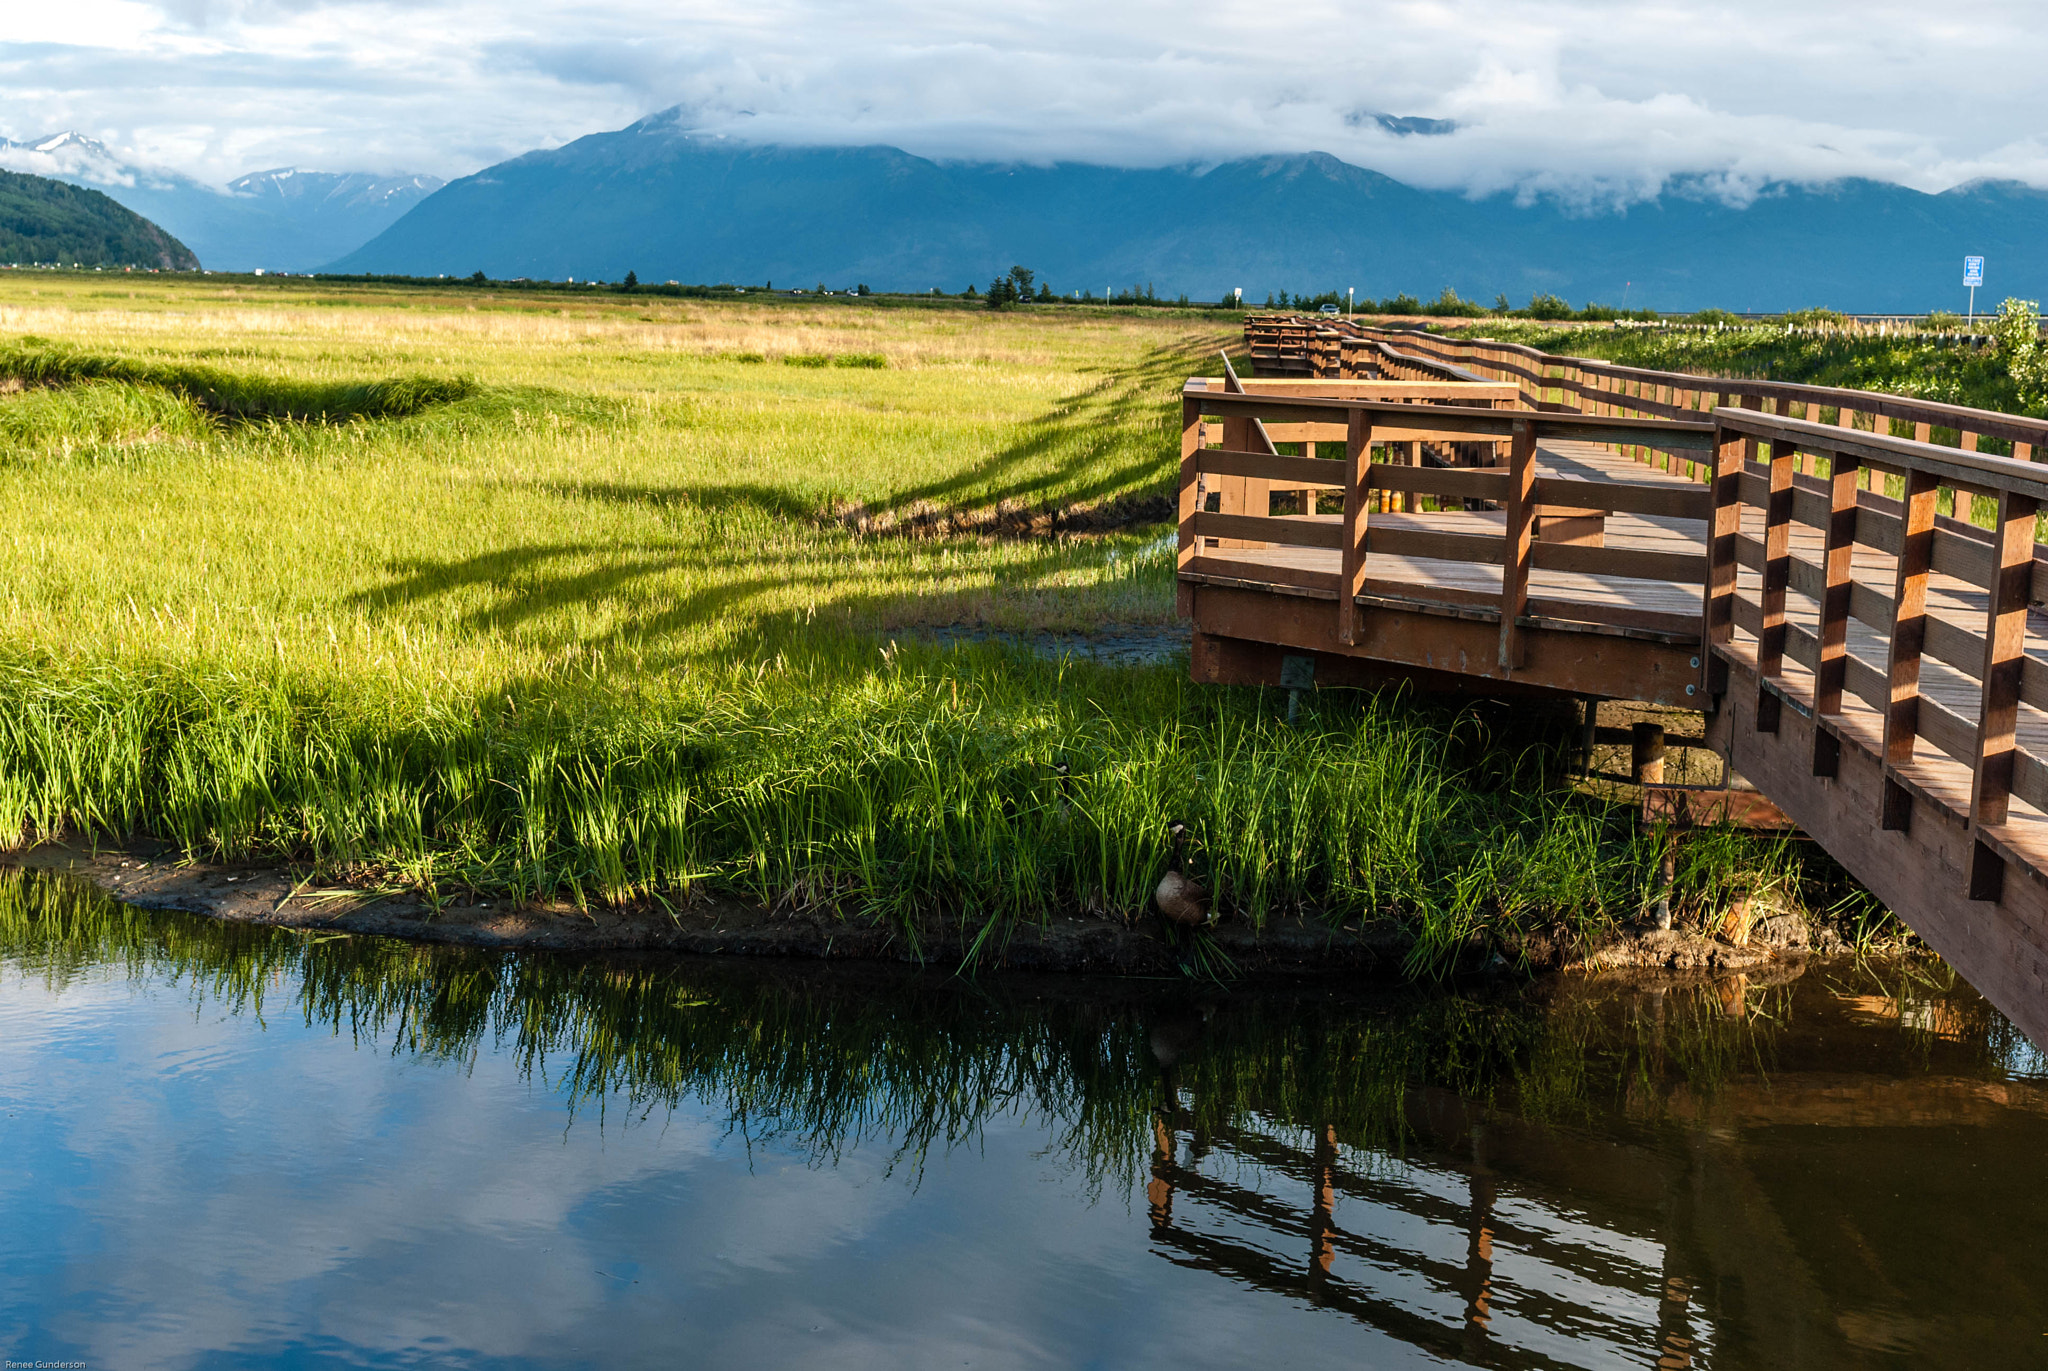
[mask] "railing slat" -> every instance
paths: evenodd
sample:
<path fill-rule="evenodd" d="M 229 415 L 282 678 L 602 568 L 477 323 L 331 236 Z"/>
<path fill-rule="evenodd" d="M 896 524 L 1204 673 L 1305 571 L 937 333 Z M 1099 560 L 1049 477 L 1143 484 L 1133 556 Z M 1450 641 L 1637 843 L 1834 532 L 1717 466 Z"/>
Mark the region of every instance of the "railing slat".
<path fill-rule="evenodd" d="M 1986 645 L 1970 815 L 1972 828 L 2001 825 L 2006 821 L 2013 782 L 2017 716 L 2026 631 L 2026 612 L 2031 585 L 2034 521 L 2040 502 L 2028 496 L 2007 492 L 2000 497 L 1996 532 L 1997 564 L 1988 591 Z M 2002 892 L 2004 860 L 1980 838 L 1973 845 L 1968 874 L 1968 897 L 1974 900 L 1997 900 Z"/>
<path fill-rule="evenodd" d="M 1544 476 L 1536 478 L 1535 499 L 1540 504 L 1621 513 L 1704 520 L 1713 514 L 1712 496 L 1707 490 Z"/>
<path fill-rule="evenodd" d="M 1708 570 L 1707 556 L 1699 553 L 1672 553 L 1641 549 L 1578 545 L 1537 541 L 1533 549 L 1533 565 L 1538 569 L 1645 580 L 1703 584 Z"/>
<path fill-rule="evenodd" d="M 1852 587 L 1852 557 L 1856 530 L 1859 463 L 1852 457 L 1836 456 L 1831 463 L 1829 517 L 1824 530 L 1822 594 L 1820 598 L 1820 658 L 1816 673 L 1816 709 L 1823 715 L 1839 714 L 1842 706 L 1842 672 L 1844 668 Z"/>
<path fill-rule="evenodd" d="M 1411 466 L 1377 462 L 1370 465 L 1367 481 L 1377 489 L 1431 495 L 1460 500 L 1471 499 L 1501 501 L 1507 498 L 1510 477 L 1507 472 L 1495 469 Z"/>
<path fill-rule="evenodd" d="M 1710 486 L 1711 518 L 1707 534 L 1707 560 L 1703 622 L 1703 644 L 1710 652 L 1703 654 L 1702 685 L 1710 694 L 1721 690 L 1722 680 L 1710 649 L 1724 648 L 1732 642 L 1734 627 L 1734 600 L 1738 577 L 1737 545 L 1740 532 L 1741 490 L 1746 444 L 1754 441 L 1717 425 L 1714 469 Z"/>
<path fill-rule="evenodd" d="M 1905 831 L 1910 825 L 1912 796 L 1892 773 L 1913 759 L 1921 709 L 1919 686 L 1920 666 L 1928 628 L 1926 610 L 1927 588 L 1932 565 L 1938 485 L 1926 472 L 1907 472 L 1900 550 L 1897 563 L 1888 646 L 1888 696 L 1883 739 L 1885 777 L 1880 805 L 1880 828 Z"/>
<path fill-rule="evenodd" d="M 1773 443 L 1769 467 L 1770 474 L 1766 507 L 1765 551 L 1761 595 L 1762 621 L 1759 634 L 1759 674 L 1767 683 L 1782 674 L 1786 632 L 1785 597 L 1790 575 L 1790 527 L 1792 508 L 1793 451 L 1787 444 Z M 1773 733 L 1778 730 L 1779 696 L 1765 688 L 1757 701 L 1756 726 L 1760 732 Z"/>
<path fill-rule="evenodd" d="M 1926 603 L 1934 540 L 1937 484 L 1926 472 L 1908 473 L 1902 543 L 1896 569 L 1888 652 L 1889 693 L 1884 744 L 1886 765 L 1898 765 L 1913 760 L 1919 704 L 1919 675 L 1928 627 Z"/>
<path fill-rule="evenodd" d="M 1349 410 L 1342 526 L 1342 558 L 1338 610 L 1337 637 L 1344 645 L 1355 645 L 1358 613 L 1357 599 L 1364 580 L 1370 502 L 1373 497 L 1368 482 L 1371 467 L 1372 421 L 1367 410 Z"/>
<path fill-rule="evenodd" d="M 1829 463 L 1829 517 L 1825 525 L 1818 639 L 1815 666 L 1815 713 L 1824 718 L 1842 713 L 1844 685 L 1848 668 L 1847 635 L 1853 591 L 1852 560 L 1856 532 L 1859 462 L 1855 458 L 1836 454 Z M 1812 774 L 1831 778 L 1839 773 L 1839 736 L 1825 728 L 1816 727 L 1813 738 Z"/>
<path fill-rule="evenodd" d="M 1514 426 L 1510 444 L 1507 499 L 1503 502 L 1506 516 L 1503 543 L 1503 576 L 1498 665 L 1507 671 L 1519 670 L 1523 663 L 1523 648 L 1518 619 L 1526 611 L 1533 547 L 1535 458 L 1537 447 L 1535 422 L 1521 419 Z"/>
<path fill-rule="evenodd" d="M 1255 550 L 1265 544 L 1335 550 L 1342 546 L 1343 532 L 1341 524 L 1335 521 L 1294 516 L 1263 516 L 1197 511 L 1191 518 L 1196 539 L 1215 538 L 1222 547 L 1248 547 Z"/>
<path fill-rule="evenodd" d="M 1236 451 L 1225 448 L 1202 448 L 1195 458 L 1197 468 L 1203 475 L 1254 477 L 1274 481 L 1320 484 L 1341 489 L 1345 471 L 1340 461 L 1295 456 Z"/>

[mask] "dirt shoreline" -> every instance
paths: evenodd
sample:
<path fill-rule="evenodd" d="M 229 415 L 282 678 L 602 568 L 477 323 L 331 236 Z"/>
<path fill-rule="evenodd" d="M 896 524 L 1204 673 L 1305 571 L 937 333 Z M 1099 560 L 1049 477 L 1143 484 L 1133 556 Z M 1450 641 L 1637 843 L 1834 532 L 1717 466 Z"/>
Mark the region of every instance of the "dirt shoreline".
<path fill-rule="evenodd" d="M 705 900 L 671 914 L 660 908 L 578 910 L 571 905 L 513 907 L 500 901 L 454 902 L 435 910 L 416 894 L 310 889 L 279 866 L 186 862 L 175 848 L 132 844 L 121 849 L 45 844 L 0 855 L 0 867 L 60 872 L 88 881 L 114 897 L 142 909 L 187 912 L 235 923 L 333 931 L 483 947 L 561 951 L 660 951 L 684 954 L 947 965 L 963 962 L 979 929 L 973 922 L 932 920 L 914 943 L 900 928 L 858 922 L 823 909 L 776 910 L 729 900 Z M 1688 979 L 1780 970 L 1797 975 L 1814 955 L 1840 951 L 1829 932 L 1811 939 L 1802 921 L 1772 919 L 1743 947 L 1695 931 L 1620 930 L 1589 950 L 1541 938 L 1518 950 L 1533 970 L 1608 972 Z M 1214 944 L 1245 974 L 1292 975 L 1345 972 L 1398 981 L 1411 937 L 1394 921 L 1334 929 L 1316 920 L 1290 917 L 1270 921 L 1263 931 L 1226 921 L 1213 930 Z M 1005 970 L 1178 976 L 1183 958 L 1148 920 L 1133 926 L 1109 918 L 1060 916 L 1041 928 L 1019 927 L 999 947 L 983 950 L 984 965 Z"/>

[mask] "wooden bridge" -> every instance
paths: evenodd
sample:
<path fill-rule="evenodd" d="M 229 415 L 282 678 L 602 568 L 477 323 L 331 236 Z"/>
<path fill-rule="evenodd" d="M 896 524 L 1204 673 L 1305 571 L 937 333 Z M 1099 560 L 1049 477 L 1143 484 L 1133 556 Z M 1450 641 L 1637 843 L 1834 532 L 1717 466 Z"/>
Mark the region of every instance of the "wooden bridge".
<path fill-rule="evenodd" d="M 1283 379 L 1192 378 L 1183 392 L 1178 608 L 1194 622 L 1193 673 L 1198 680 L 1297 686 L 1414 682 L 1425 689 L 1639 701 L 1703 711 L 1703 743 L 1864 883 L 2038 1043 L 2048 1044 L 2048 625 L 2033 606 L 2048 597 L 2048 562 L 2035 540 L 2048 494 L 2048 469 L 2029 460 L 2048 439 L 2048 422 L 1878 394 L 1654 372 L 1310 320 L 1254 320 L 1246 329 L 1253 356 Z"/>

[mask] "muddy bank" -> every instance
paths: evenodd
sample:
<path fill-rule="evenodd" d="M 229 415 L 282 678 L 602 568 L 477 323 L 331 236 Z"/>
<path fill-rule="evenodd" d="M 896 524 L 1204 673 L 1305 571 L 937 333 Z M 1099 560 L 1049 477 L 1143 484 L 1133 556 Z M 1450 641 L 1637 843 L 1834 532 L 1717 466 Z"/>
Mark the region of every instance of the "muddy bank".
<path fill-rule="evenodd" d="M 189 912 L 232 922 L 356 933 L 474 946 L 572 951 L 641 950 L 692 954 L 949 964 L 965 961 L 980 931 L 979 923 L 933 920 L 913 940 L 902 929 L 838 917 L 823 909 L 773 909 L 732 901 L 704 900 L 672 912 L 657 907 L 620 910 L 454 898 L 437 907 L 413 892 L 324 887 L 277 868 L 187 862 L 172 848 L 89 849 L 50 844 L 0 855 L 0 865 L 66 872 L 140 908 Z M 1810 956 L 1844 950 L 1829 929 L 1814 935 L 1793 915 L 1760 922 L 1743 946 L 1693 931 L 1618 930 L 1588 950 L 1561 939 L 1534 938 L 1510 952 L 1534 969 L 1693 977 L 1802 967 Z M 1336 929 L 1312 919 L 1282 918 L 1259 930 L 1227 920 L 1213 931 L 1213 944 L 1243 973 L 1289 974 L 1348 971 L 1397 980 L 1412 939 L 1394 920 Z M 1013 970 L 1151 975 L 1182 975 L 1188 953 L 1167 942 L 1156 922 L 1068 916 L 1040 928 L 1019 928 L 979 950 L 983 964 Z M 1504 970 L 1507 963 L 1490 954 L 1473 960 Z"/>

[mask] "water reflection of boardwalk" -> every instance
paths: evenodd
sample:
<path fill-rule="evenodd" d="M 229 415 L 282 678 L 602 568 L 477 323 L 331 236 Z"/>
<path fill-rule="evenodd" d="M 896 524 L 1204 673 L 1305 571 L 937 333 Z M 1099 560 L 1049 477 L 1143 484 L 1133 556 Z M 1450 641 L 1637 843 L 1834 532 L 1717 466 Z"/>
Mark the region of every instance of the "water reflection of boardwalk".
<path fill-rule="evenodd" d="M 1570 1033 L 1552 1065 L 1470 1096 L 1437 1084 L 1406 1088 L 1399 1145 L 1345 1131 L 1346 1104 L 1240 1108 L 1223 1121 L 1203 1097 L 1200 1049 L 1190 1041 L 1172 1055 L 1153 1120 L 1146 1198 L 1150 1247 L 1173 1264 L 1344 1318 L 1438 1360 L 1481 1367 L 1863 1367 L 1906 1355 L 1912 1365 L 2034 1365 L 2048 1329 L 2048 1278 L 2026 1235 L 2042 1204 L 2008 1183 L 2031 1172 L 2048 1140 L 2048 1081 L 2042 1060 L 1968 998 L 1879 994 L 1812 983 L 1772 990 L 1733 978 L 1719 985 L 1622 995 Z M 1601 1079 L 1615 1088 L 1604 1098 L 1583 1088 Z"/>
<path fill-rule="evenodd" d="M 1536 1368 L 1625 1365 L 1690 1366 L 1705 1337 L 1691 1316 L 1689 1284 L 1667 1267 L 1664 1248 L 1651 1234 L 1604 1227 L 1494 1172 L 1486 1161 L 1487 1129 L 1471 1130 L 1469 1157 L 1400 1158 L 1342 1147 L 1331 1127 L 1198 1129 L 1179 1105 L 1159 1109 L 1148 1196 L 1152 1241 L 1175 1262 L 1343 1314 L 1436 1356 L 1480 1367 Z"/>

